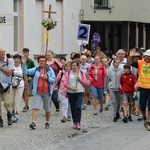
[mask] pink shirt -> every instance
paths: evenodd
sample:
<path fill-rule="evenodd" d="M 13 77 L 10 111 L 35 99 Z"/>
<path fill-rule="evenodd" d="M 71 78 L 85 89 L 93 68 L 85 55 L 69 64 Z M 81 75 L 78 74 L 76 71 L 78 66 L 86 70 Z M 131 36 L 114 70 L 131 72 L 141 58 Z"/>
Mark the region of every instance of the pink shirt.
<path fill-rule="evenodd" d="M 61 80 L 59 88 L 59 92 L 65 95 L 66 95 L 66 93 L 67 89 L 65 88 L 64 83 L 66 73 L 63 69 L 63 73 L 62 78 L 61 77 L 62 71 L 59 72 L 57 76 L 56 82 L 53 87 L 53 88 L 57 88 L 55 87 L 57 86 L 60 79 L 61 79 Z"/>

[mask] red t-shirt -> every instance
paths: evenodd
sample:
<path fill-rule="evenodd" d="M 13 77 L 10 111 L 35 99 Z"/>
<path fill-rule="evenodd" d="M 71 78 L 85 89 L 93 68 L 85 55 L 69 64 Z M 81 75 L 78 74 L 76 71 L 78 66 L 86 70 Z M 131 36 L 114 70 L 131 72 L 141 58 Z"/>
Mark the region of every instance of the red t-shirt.
<path fill-rule="evenodd" d="M 135 87 L 134 89 L 136 82 L 136 77 L 132 74 L 122 74 L 120 80 L 121 88 L 121 92 L 126 93 L 131 93 L 135 91 Z"/>
<path fill-rule="evenodd" d="M 45 74 L 41 73 L 39 78 L 37 90 L 37 93 L 49 93 L 49 89 L 47 80 L 43 79 L 43 75 Z"/>

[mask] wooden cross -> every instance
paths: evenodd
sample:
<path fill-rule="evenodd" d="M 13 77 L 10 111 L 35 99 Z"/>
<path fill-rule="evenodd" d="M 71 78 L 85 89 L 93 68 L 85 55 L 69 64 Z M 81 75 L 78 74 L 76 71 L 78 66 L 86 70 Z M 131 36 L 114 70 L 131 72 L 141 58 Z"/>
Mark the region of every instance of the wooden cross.
<path fill-rule="evenodd" d="M 51 5 L 49 5 L 49 11 L 43 11 L 44 13 L 48 13 L 48 18 L 52 17 L 51 16 L 51 14 L 56 14 L 56 12 L 52 11 L 51 10 Z"/>

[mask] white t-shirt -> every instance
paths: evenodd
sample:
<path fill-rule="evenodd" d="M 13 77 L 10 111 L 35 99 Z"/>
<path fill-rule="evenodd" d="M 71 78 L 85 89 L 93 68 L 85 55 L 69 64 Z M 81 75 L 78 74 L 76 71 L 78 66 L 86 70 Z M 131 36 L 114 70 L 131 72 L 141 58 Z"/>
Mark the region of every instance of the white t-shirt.
<path fill-rule="evenodd" d="M 21 79 L 20 83 L 18 87 L 24 87 L 23 73 L 21 66 L 20 64 L 19 67 L 15 67 L 14 65 L 14 76 L 17 76 L 22 77 L 22 81 Z"/>
<path fill-rule="evenodd" d="M 88 70 L 90 66 L 90 64 L 86 63 L 85 64 L 85 65 L 80 64 L 80 70 L 87 75 L 88 74 Z"/>

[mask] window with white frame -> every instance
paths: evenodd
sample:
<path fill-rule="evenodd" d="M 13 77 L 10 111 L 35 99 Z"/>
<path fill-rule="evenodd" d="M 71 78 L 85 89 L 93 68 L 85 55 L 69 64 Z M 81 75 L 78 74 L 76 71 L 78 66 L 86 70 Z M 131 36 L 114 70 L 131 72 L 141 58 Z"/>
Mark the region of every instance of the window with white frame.
<path fill-rule="evenodd" d="M 94 8 L 108 8 L 109 0 L 94 0 Z"/>

